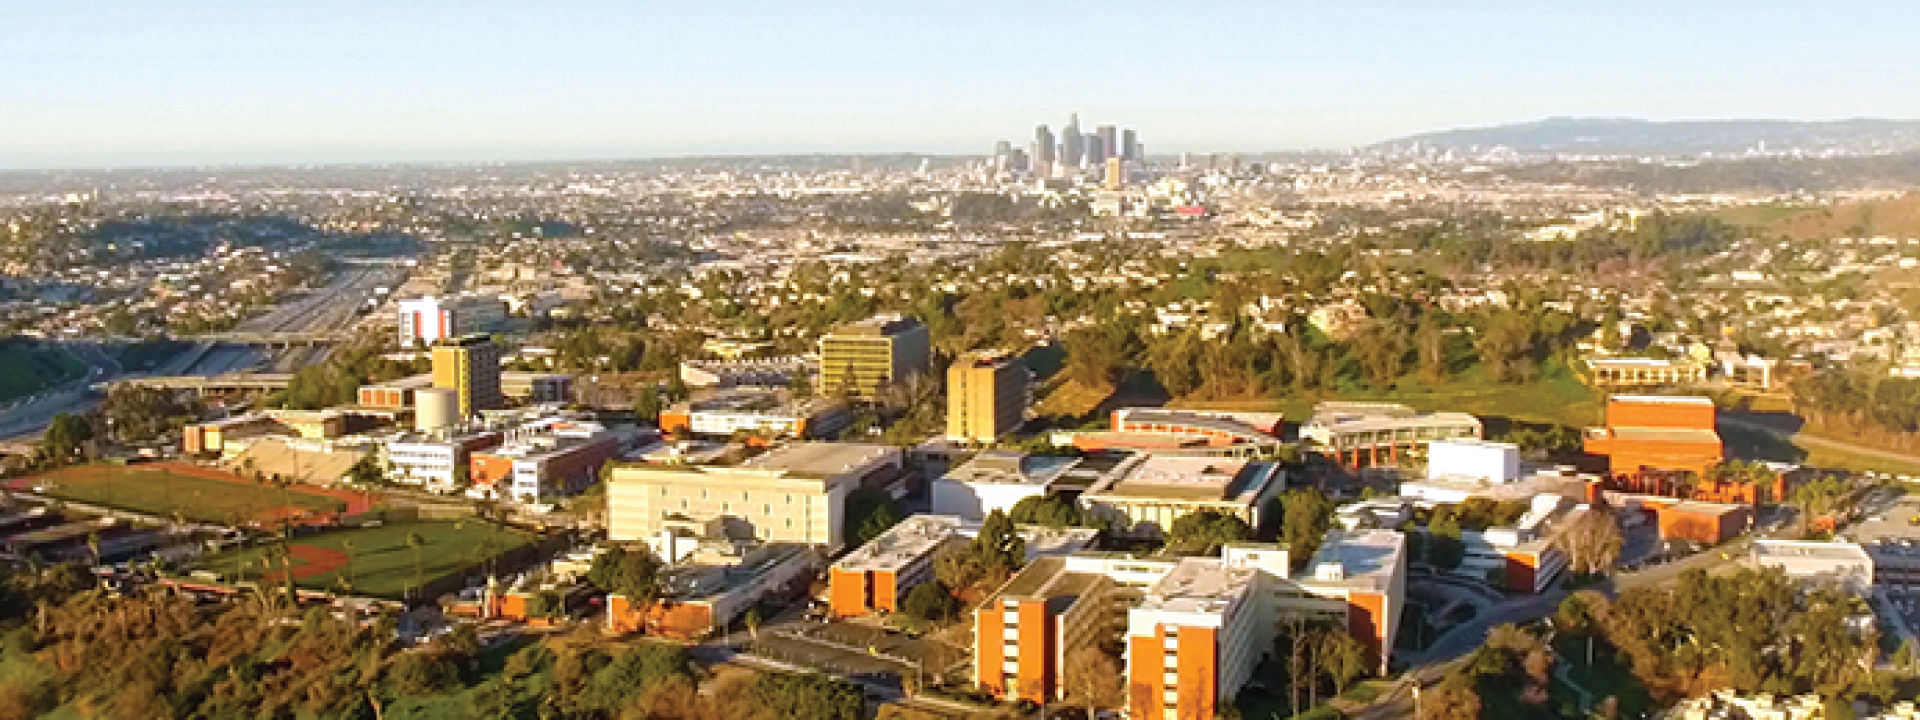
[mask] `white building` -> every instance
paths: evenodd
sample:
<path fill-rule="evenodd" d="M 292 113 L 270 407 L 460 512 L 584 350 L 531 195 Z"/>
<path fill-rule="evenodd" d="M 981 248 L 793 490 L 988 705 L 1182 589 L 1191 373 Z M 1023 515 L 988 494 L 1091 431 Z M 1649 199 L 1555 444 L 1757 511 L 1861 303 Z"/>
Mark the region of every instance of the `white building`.
<path fill-rule="evenodd" d="M 1042 497 L 1048 494 L 1053 483 L 1081 462 L 1075 457 L 1033 455 L 1007 450 L 985 450 L 940 478 L 931 485 L 932 513 L 938 515 L 950 515 L 979 521 L 996 509 L 1007 513 L 1020 501 L 1030 497 Z"/>
<path fill-rule="evenodd" d="M 505 302 L 497 298 L 473 297 L 441 298 L 427 296 L 400 300 L 397 305 L 398 341 L 404 347 L 411 347 L 419 343 L 431 344 L 441 340 L 461 337 L 469 334 L 495 331 L 507 316 L 507 307 Z"/>
<path fill-rule="evenodd" d="M 1789 578 L 1818 582 L 1836 582 L 1850 592 L 1865 597 L 1871 592 L 1874 583 L 1875 559 L 1859 544 L 1844 542 L 1820 542 L 1759 539 L 1754 542 L 1752 553 L 1755 564 L 1762 567 L 1780 567 Z"/>
<path fill-rule="evenodd" d="M 1470 438 L 1454 438 L 1431 441 L 1428 445 L 1428 479 L 1455 479 L 1482 480 L 1493 483 L 1509 483 L 1521 477 L 1519 450 L 1517 445 Z"/>

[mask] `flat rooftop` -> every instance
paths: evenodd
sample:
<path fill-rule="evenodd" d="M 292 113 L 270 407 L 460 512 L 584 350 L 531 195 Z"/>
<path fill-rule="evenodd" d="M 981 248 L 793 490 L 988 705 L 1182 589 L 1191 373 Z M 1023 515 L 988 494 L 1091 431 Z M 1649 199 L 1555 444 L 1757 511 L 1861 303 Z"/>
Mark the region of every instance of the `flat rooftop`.
<path fill-rule="evenodd" d="M 1309 421 L 1309 425 L 1339 433 L 1381 431 L 1420 427 L 1446 426 L 1453 427 L 1471 427 L 1477 432 L 1482 426 L 1480 420 L 1471 414 L 1454 412 L 1439 412 L 1407 416 L 1353 415 L 1338 414 L 1329 416 L 1317 415 Z"/>
<path fill-rule="evenodd" d="M 1193 501 L 1250 501 L 1280 476 L 1278 466 L 1272 463 L 1208 456 L 1143 455 L 1088 491 L 1087 495 L 1117 498 L 1150 498 Z"/>
<path fill-rule="evenodd" d="M 832 567 L 846 571 L 863 572 L 896 570 L 940 549 L 949 542 L 968 540 L 978 535 L 982 523 L 964 520 L 956 516 L 921 514 L 905 519 L 886 532 L 842 557 Z M 1030 561 L 1080 552 L 1092 545 L 1100 531 L 1093 528 L 1058 528 L 1024 525 L 1015 528 L 1024 541 L 1026 559 Z"/>
<path fill-rule="evenodd" d="M 1080 462 L 1080 458 L 1065 456 L 1033 455 L 1007 450 L 984 450 L 948 473 L 942 480 L 966 483 L 1027 485 L 1045 487 Z"/>
<path fill-rule="evenodd" d="M 1397 531 L 1374 529 L 1350 531 L 1333 530 L 1326 535 L 1321 546 L 1311 558 L 1304 573 L 1293 579 L 1304 584 L 1359 586 L 1383 590 L 1391 581 L 1397 567 L 1404 566 L 1405 537 Z M 1343 577 L 1337 579 L 1326 576 L 1324 570 L 1338 565 Z"/>
<path fill-rule="evenodd" d="M 824 479 L 858 471 L 897 454 L 898 450 L 892 446 L 882 445 L 846 443 L 807 442 L 786 445 L 746 461 L 739 467 L 758 470 L 784 472 L 793 475 Z"/>
<path fill-rule="evenodd" d="M 1137 608 L 1146 611 L 1190 613 L 1216 613 L 1222 611 L 1235 600 L 1245 595 L 1261 571 L 1253 566 L 1225 567 L 1218 558 L 1182 558 L 1165 577 L 1148 589 Z"/>
<path fill-rule="evenodd" d="M 991 598 L 987 604 L 1003 599 L 1047 599 L 1078 596 L 1086 592 L 1104 578 L 1100 574 L 1069 571 L 1065 559 L 1057 557 L 1042 557 L 1031 561 Z"/>
<path fill-rule="evenodd" d="M 1623 395 L 1609 395 L 1608 402 L 1615 402 L 1649 403 L 1713 407 L 1713 402 L 1710 398 L 1695 396 L 1624 395 Z"/>
<path fill-rule="evenodd" d="M 1760 561 L 1771 560 L 1803 559 L 1841 562 L 1871 562 L 1871 555 L 1860 544 L 1837 542 L 1817 542 L 1759 539 L 1754 542 L 1753 551 L 1755 558 Z"/>
<path fill-rule="evenodd" d="M 717 597 L 751 586 L 767 573 L 789 563 L 806 562 L 813 552 L 810 546 L 797 543 L 774 543 L 757 548 L 739 557 L 702 552 L 665 570 L 662 579 L 662 594 L 666 597 L 683 601 Z"/>
<path fill-rule="evenodd" d="M 862 320 L 856 321 L 837 327 L 829 333 L 829 337 L 841 336 L 885 337 L 908 331 L 922 325 L 917 319 L 899 315 L 877 315 Z"/>
<path fill-rule="evenodd" d="M 1127 408 L 1120 411 L 1123 421 L 1129 423 L 1153 423 L 1171 425 L 1179 425 L 1237 435 L 1251 436 L 1257 439 L 1273 438 L 1269 430 L 1277 426 L 1283 419 L 1279 414 L 1267 414 L 1257 417 L 1239 417 L 1227 414 L 1157 408 Z M 1256 424 L 1264 421 L 1264 426 Z"/>
<path fill-rule="evenodd" d="M 1721 442 L 1721 438 L 1715 430 L 1700 428 L 1675 428 L 1626 426 L 1607 428 L 1613 439 L 1641 443 L 1698 443 L 1717 444 Z"/>
<path fill-rule="evenodd" d="M 938 549 L 947 543 L 961 537 L 958 530 L 963 521 L 954 516 L 934 515 L 915 515 L 902 521 L 872 540 L 845 555 L 833 565 L 834 569 L 855 572 L 887 571 L 898 569 Z"/>
<path fill-rule="evenodd" d="M 1697 364 L 1690 360 L 1669 359 L 1633 356 L 1623 357 L 1592 358 L 1587 361 L 1590 366 L 1599 367 L 1668 368 L 1693 367 Z"/>

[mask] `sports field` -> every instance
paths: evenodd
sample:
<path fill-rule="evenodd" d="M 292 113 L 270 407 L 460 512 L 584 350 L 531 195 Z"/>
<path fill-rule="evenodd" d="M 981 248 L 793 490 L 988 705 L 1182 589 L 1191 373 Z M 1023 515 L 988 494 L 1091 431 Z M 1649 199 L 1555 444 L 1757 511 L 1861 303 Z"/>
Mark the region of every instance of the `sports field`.
<path fill-rule="evenodd" d="M 95 465 L 67 468 L 36 476 L 16 479 L 7 483 L 12 489 L 37 492 L 53 497 L 166 517 L 177 514 L 189 520 L 232 525 L 273 526 L 282 518 L 292 518 L 296 524 L 327 523 L 339 514 L 365 512 L 369 501 L 361 494 L 296 483 L 283 489 L 210 468 L 176 463 L 152 463 L 121 466 Z"/>
<path fill-rule="evenodd" d="M 352 594 L 399 599 L 418 583 L 430 584 L 443 577 L 463 572 L 491 558 L 534 542 L 529 533 L 475 520 L 409 522 L 373 527 L 328 530 L 294 539 L 289 546 L 294 580 L 299 587 L 336 592 L 347 589 L 342 580 L 349 582 Z M 269 546 L 257 546 L 218 554 L 201 559 L 200 567 L 234 580 L 283 580 L 279 561 L 268 562 Z M 416 550 L 407 541 L 415 533 L 424 541 Z"/>

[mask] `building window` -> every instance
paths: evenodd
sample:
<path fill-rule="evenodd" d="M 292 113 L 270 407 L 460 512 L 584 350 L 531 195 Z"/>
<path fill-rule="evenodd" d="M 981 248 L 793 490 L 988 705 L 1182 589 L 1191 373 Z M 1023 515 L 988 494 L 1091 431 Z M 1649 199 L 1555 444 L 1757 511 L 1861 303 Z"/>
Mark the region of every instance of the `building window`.
<path fill-rule="evenodd" d="M 709 490 L 705 488 L 701 488 L 701 499 L 709 499 Z"/>
<path fill-rule="evenodd" d="M 689 500 L 684 498 L 680 502 L 681 509 L 685 510 L 689 509 Z"/>
<path fill-rule="evenodd" d="M 763 515 L 771 515 L 771 504 L 763 504 Z"/>

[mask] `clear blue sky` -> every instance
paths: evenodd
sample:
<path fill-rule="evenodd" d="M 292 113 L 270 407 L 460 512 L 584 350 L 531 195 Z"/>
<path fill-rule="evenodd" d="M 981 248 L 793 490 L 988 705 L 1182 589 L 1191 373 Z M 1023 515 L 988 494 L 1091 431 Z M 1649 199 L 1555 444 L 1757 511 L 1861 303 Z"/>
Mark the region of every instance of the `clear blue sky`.
<path fill-rule="evenodd" d="M 1150 152 L 1346 147 L 1416 131 L 1562 115 L 1670 118 L 1920 116 L 1920 2 L 1801 2 L 1476 0 L 1267 2 L 839 1 L 753 2 L 318 0 L 8 0 L 0 35 L 0 167 L 625 157 L 686 154 L 839 151 L 987 152 L 996 138 L 1024 141 L 1040 121 L 1057 127 L 1076 109 L 1085 125 L 1109 122 L 1137 127 Z"/>

